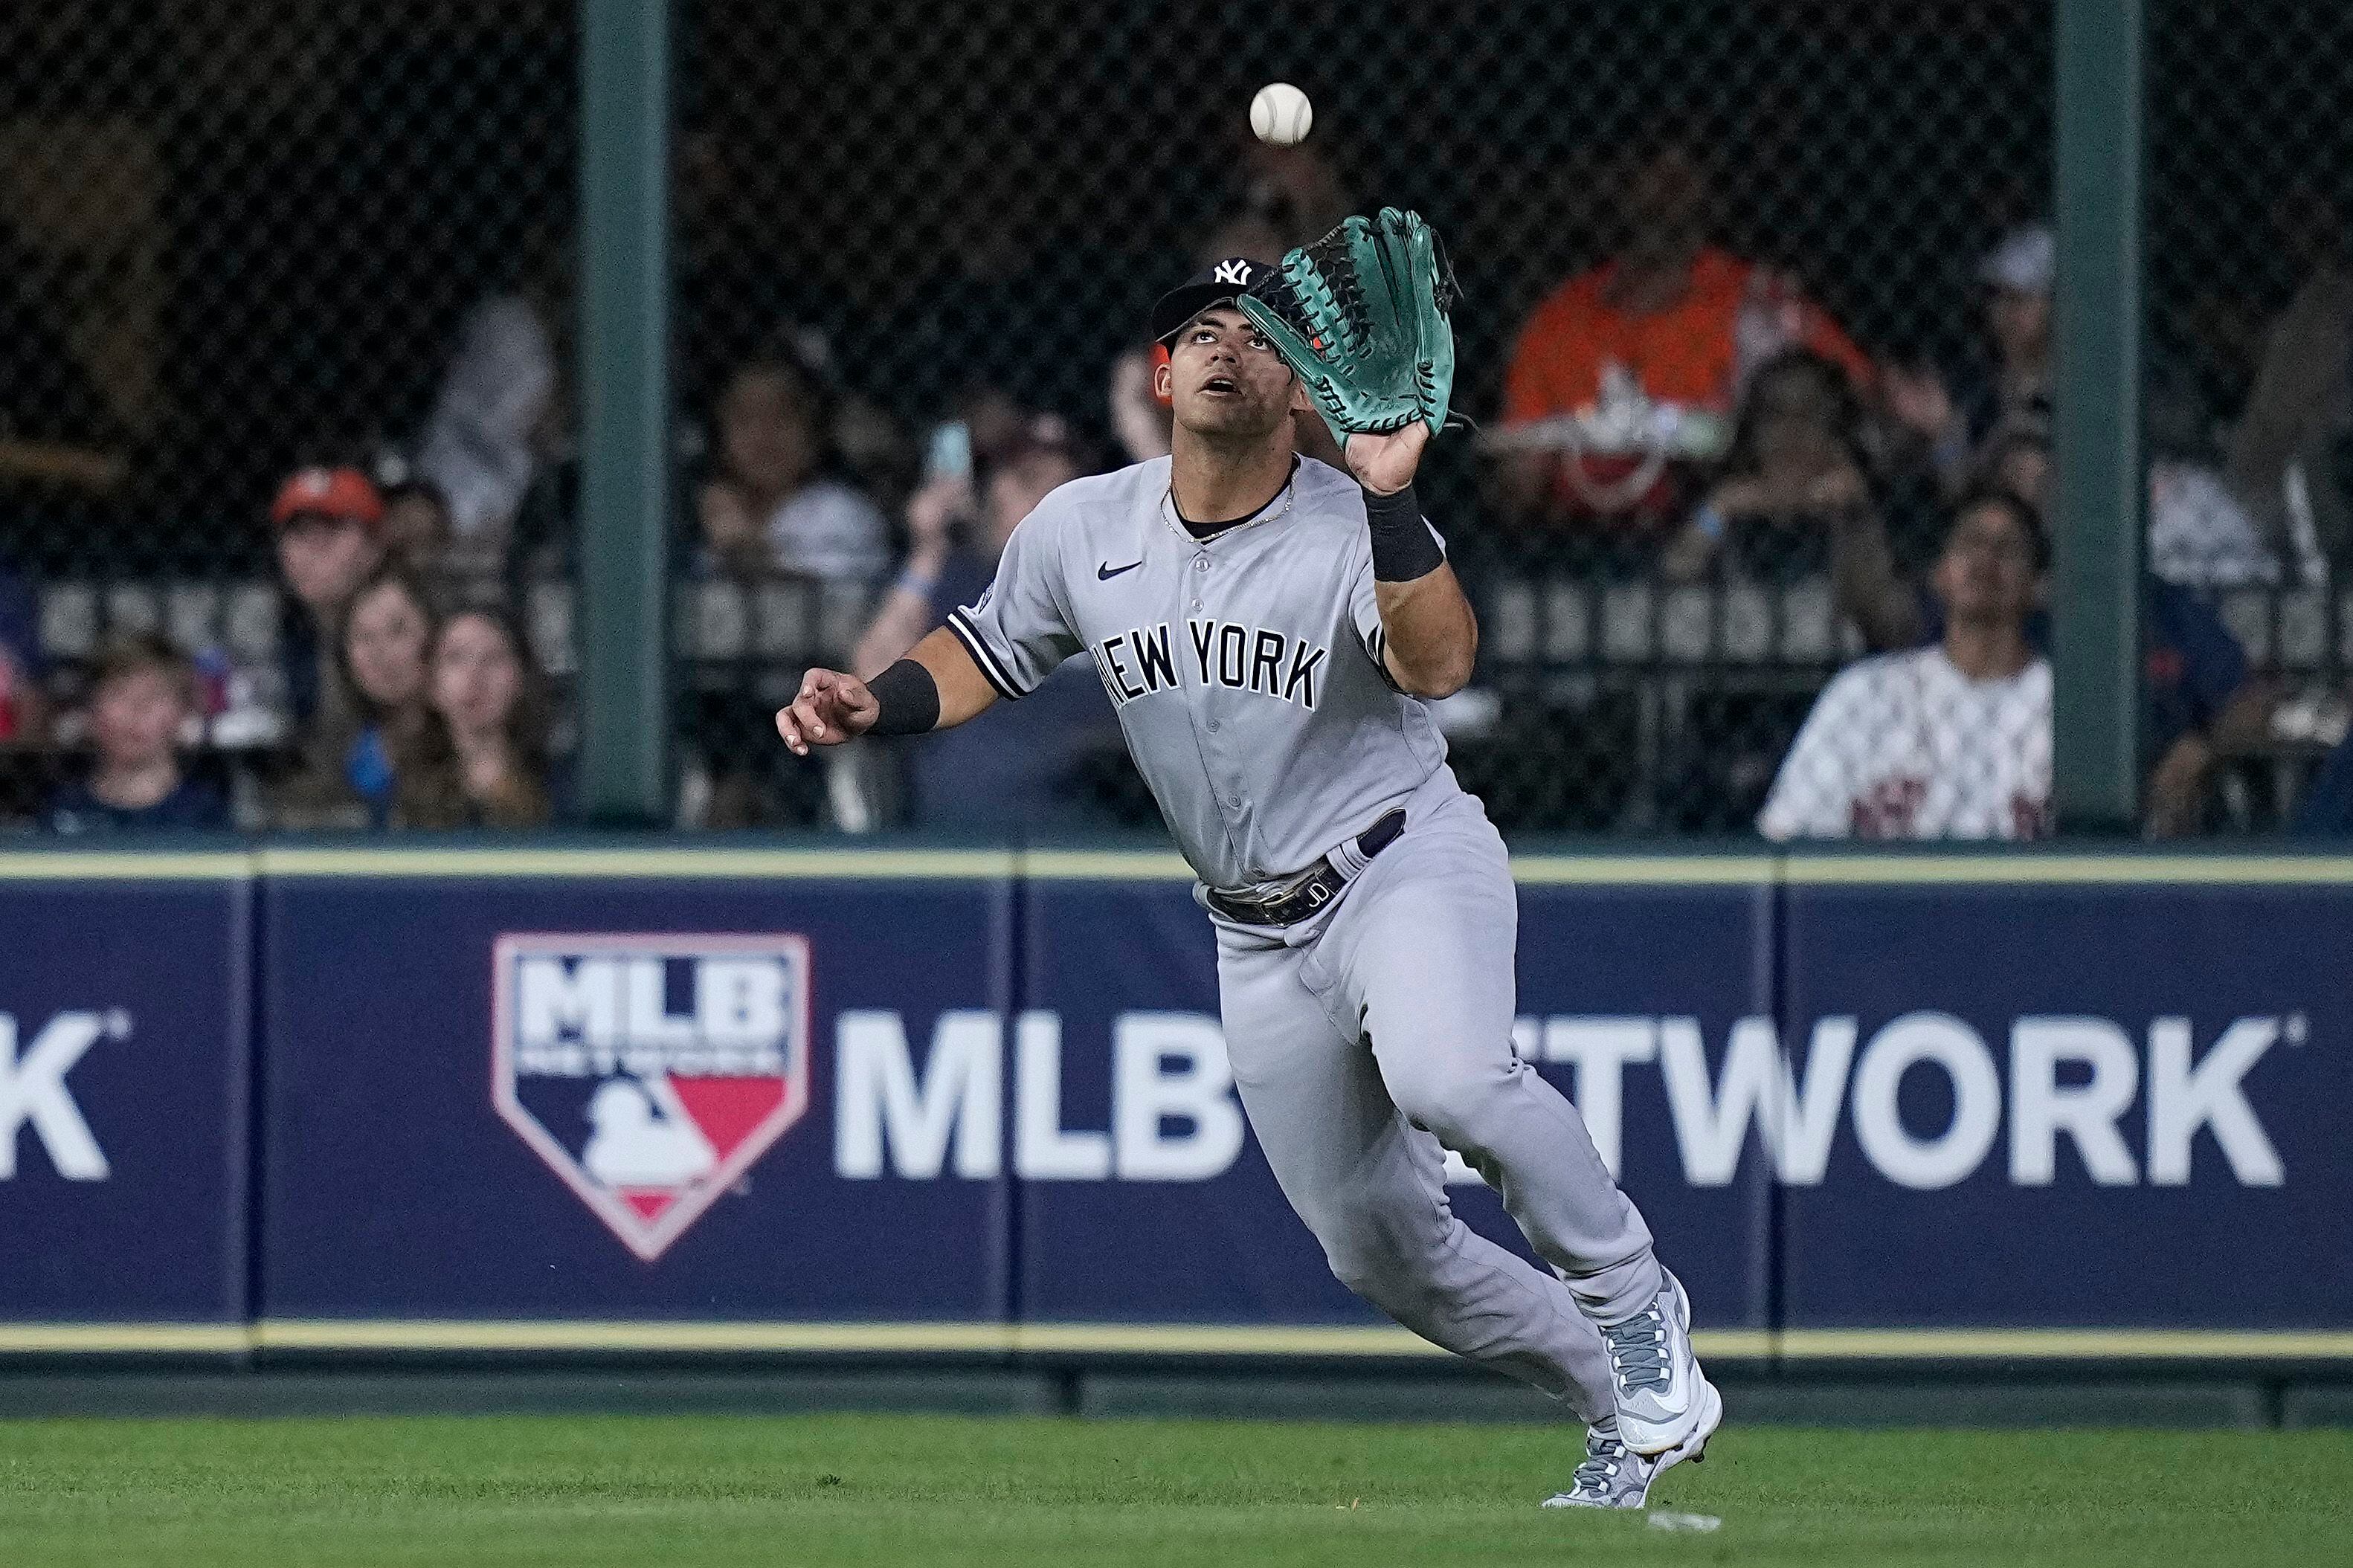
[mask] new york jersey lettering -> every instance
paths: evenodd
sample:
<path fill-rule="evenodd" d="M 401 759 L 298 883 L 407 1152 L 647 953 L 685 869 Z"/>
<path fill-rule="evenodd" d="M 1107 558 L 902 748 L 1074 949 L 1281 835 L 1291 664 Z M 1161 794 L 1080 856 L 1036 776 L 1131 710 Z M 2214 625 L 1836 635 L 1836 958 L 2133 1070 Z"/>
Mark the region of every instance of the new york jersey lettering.
<path fill-rule="evenodd" d="M 1192 619 L 1186 624 L 1194 658 L 1189 668 L 1198 685 L 1249 691 L 1289 701 L 1313 712 L 1319 701 L 1319 674 L 1328 658 L 1329 649 L 1279 631 L 1215 619 Z"/>
<path fill-rule="evenodd" d="M 1120 705 L 1177 684 L 1167 624 L 1162 623 L 1153 627 L 1125 631 L 1093 646 L 1092 651 L 1103 681 Z"/>
<path fill-rule="evenodd" d="M 1047 497 L 1007 542 L 991 595 L 949 616 L 950 628 L 999 697 L 1011 701 L 1036 689 L 1062 660 L 1085 651 L 1117 711 L 1120 731 L 1186 858 L 1211 887 L 1241 887 L 1298 872 L 1401 802 L 1444 767 L 1445 743 L 1425 705 L 1396 689 L 1382 666 L 1381 624 L 1362 490 L 1352 476 L 1306 458 L 1261 512 L 1208 538 L 1197 538 L 1173 507 L 1171 459 L 1165 458 L 1070 483 Z"/>

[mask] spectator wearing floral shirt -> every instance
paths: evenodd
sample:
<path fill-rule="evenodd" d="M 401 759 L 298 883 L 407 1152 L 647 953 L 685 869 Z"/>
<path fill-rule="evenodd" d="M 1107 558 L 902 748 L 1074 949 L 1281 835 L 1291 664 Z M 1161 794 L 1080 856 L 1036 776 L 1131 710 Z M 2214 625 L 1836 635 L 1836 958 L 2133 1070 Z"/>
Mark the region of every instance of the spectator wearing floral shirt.
<path fill-rule="evenodd" d="M 2252 674 L 2243 650 L 2207 596 L 2191 588 L 2144 574 L 2143 731 L 2148 766 L 2145 828 L 2154 837 L 2193 832 L 2204 819 L 2206 784 L 2218 758 L 2251 744 L 2265 731 L 2280 694 L 2277 680 Z M 1936 641 L 1944 634 L 1944 608 L 1933 593 L 1904 576 L 1885 531 L 1869 517 L 1855 517 L 1839 530 L 1833 542 L 1832 579 L 1837 604 L 1873 650 L 1899 649 Z M 1982 464 L 1983 482 L 2025 500 L 2040 512 L 2050 493 L 2052 464 L 2047 425 L 2019 416 L 1989 442 Z M 2050 646 L 2049 616 L 2039 607 L 2029 620 L 2029 636 L 2039 649 Z"/>
<path fill-rule="evenodd" d="M 2028 634 L 2029 620 L 2041 600 L 2050 552 L 2034 508 L 2005 490 L 1975 491 L 1960 502 L 1932 581 L 1945 616 L 1942 638 L 1930 646 L 1864 659 L 1832 679 L 1786 757 L 1759 819 L 1759 830 L 1769 838 L 2013 839 L 2041 837 L 2050 830 L 2052 672 Z"/>

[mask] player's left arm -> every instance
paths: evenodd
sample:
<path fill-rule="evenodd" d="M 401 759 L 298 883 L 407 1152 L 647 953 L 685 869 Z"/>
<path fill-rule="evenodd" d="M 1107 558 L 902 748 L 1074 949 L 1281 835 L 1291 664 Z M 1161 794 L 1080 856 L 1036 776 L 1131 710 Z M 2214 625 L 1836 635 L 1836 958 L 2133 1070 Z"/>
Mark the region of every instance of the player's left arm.
<path fill-rule="evenodd" d="M 1373 540 L 1374 588 L 1380 625 L 1382 662 L 1393 684 L 1412 696 L 1432 699 L 1452 695 L 1469 682 L 1475 662 L 1478 633 L 1475 614 L 1422 516 L 1410 484 L 1431 434 L 1426 423 L 1417 422 L 1389 435 L 1350 434 L 1344 456 L 1364 489 Z"/>

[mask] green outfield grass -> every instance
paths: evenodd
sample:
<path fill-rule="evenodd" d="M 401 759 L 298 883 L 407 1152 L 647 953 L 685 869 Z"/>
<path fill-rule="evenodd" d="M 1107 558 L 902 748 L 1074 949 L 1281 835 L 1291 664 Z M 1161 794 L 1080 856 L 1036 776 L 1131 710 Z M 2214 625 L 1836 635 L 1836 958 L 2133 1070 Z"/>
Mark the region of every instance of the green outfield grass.
<path fill-rule="evenodd" d="M 568 1565 L 947 1564 L 1509 1563 L 2007 1564 L 2333 1563 L 2353 1562 L 2353 1434 L 1726 1430 L 1705 1466 L 1675 1470 L 1660 1487 L 1655 1507 L 1721 1517 L 1715 1534 L 1674 1534 L 1646 1527 L 1643 1517 L 1539 1510 L 1534 1504 L 1566 1479 L 1574 1458 L 1569 1433 L 1541 1428 L 867 1416 L 684 1417 L 538 1417 L 0 1422 L 0 1564 L 76 1564 Z"/>

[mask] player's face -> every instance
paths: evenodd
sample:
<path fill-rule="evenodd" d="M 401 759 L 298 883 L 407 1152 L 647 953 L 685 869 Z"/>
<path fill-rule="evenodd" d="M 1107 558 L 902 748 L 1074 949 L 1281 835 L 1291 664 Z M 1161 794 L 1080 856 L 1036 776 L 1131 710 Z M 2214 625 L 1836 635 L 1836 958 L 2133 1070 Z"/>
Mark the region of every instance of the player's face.
<path fill-rule="evenodd" d="M 1173 342 L 1167 375 L 1176 424 L 1187 430 L 1203 436 L 1229 438 L 1263 437 L 1286 426 L 1297 390 L 1297 382 L 1271 342 L 1237 310 L 1219 305 L 1204 312 L 1180 331 Z"/>
<path fill-rule="evenodd" d="M 1974 507 L 1957 519 L 1936 569 L 1936 586 L 1956 621 L 1988 622 L 2023 621 L 2032 610 L 2040 582 L 2032 539 L 2009 507 L 1989 504 Z"/>

